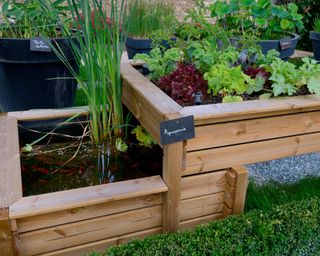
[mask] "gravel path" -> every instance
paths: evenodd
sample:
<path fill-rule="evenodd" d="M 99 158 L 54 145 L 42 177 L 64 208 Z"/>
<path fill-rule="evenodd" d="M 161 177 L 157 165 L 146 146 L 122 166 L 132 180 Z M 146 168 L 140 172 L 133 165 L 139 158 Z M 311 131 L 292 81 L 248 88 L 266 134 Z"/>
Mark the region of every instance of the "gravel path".
<path fill-rule="evenodd" d="M 276 181 L 282 183 L 293 183 L 299 180 L 304 177 L 309 176 L 320 176 L 320 153 L 311 153 L 313 154 L 308 154 L 276 160 L 247 165 L 249 172 L 249 177 L 254 180 L 255 183 L 260 185 L 267 183 L 271 181 Z"/>

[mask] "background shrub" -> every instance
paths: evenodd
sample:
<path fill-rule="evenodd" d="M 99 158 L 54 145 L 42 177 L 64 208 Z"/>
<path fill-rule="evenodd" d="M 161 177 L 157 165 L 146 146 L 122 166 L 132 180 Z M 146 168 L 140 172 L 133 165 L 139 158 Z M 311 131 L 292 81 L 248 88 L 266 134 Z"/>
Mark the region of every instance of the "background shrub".
<path fill-rule="evenodd" d="M 287 4 L 291 2 L 295 3 L 298 7 L 299 9 L 299 13 L 303 14 L 304 16 L 304 20 L 305 32 L 301 33 L 301 37 L 298 44 L 298 48 L 300 49 L 312 51 L 312 44 L 309 38 L 309 31 L 313 31 L 313 21 L 318 14 L 319 16 L 320 5 L 320 1 L 318 0 L 279 0 L 275 2 L 278 4 Z"/>

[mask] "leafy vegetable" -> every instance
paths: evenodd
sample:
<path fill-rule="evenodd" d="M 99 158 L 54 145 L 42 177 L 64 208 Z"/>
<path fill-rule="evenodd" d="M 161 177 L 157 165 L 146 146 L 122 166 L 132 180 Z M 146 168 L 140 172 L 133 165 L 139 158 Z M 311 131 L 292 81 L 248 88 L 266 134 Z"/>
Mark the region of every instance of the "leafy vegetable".
<path fill-rule="evenodd" d="M 209 72 L 204 74 L 204 79 L 208 80 L 208 92 L 214 95 L 221 95 L 224 97 L 228 95 L 237 95 L 245 93 L 248 89 L 248 84 L 255 85 L 255 80 L 250 78 L 249 76 L 243 73 L 240 66 L 235 67 L 231 67 L 221 64 L 219 64 L 212 67 Z"/>
<path fill-rule="evenodd" d="M 167 50 L 163 53 L 161 52 L 160 48 L 155 48 L 151 50 L 149 54 L 136 54 L 134 58 L 134 60 L 143 60 L 146 64 L 148 68 L 150 73 L 148 76 L 149 80 L 155 81 L 159 79 L 159 78 L 169 74 L 176 68 L 176 63 L 180 60 L 182 59 L 183 55 L 180 49 L 174 47 Z"/>
<path fill-rule="evenodd" d="M 196 69 L 194 65 L 190 64 L 179 64 L 177 68 L 174 72 L 167 76 L 162 77 L 158 80 L 158 84 L 159 88 L 165 92 L 175 101 L 180 104 L 189 104 L 192 102 L 193 94 L 200 91 L 204 95 L 206 95 L 207 87 L 208 89 L 207 81 L 204 80 L 201 72 Z"/>

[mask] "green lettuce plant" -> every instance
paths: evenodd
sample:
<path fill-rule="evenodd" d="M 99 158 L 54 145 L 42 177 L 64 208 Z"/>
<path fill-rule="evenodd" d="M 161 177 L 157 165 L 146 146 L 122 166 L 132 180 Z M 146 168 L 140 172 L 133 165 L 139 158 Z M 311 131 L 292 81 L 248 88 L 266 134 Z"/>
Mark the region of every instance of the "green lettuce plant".
<path fill-rule="evenodd" d="M 176 63 L 180 60 L 182 60 L 183 55 L 180 49 L 174 47 L 167 50 L 163 53 L 160 49 L 161 48 L 155 48 L 151 50 L 149 54 L 136 54 L 134 58 L 134 60 L 143 60 L 148 68 L 150 73 L 149 72 L 148 78 L 153 81 L 155 81 L 159 79 L 159 78 L 169 74 L 176 68 Z"/>

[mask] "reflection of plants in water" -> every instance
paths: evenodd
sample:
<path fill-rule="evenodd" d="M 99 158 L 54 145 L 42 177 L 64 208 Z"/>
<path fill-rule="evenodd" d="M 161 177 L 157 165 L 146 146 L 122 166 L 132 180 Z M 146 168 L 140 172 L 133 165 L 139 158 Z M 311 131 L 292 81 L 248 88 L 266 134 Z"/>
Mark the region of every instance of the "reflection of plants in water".
<path fill-rule="evenodd" d="M 161 174 L 161 166 L 162 154 L 160 148 L 147 149 L 131 143 L 129 146 L 128 152 L 124 153 L 117 150 L 110 144 L 106 144 L 102 147 L 98 148 L 94 146 L 89 142 L 83 142 L 76 156 L 73 156 L 75 150 L 79 145 L 74 144 L 73 148 L 68 144 L 50 144 L 45 146 L 35 146 L 33 154 L 23 154 L 21 159 L 24 194 L 25 196 L 34 194 L 38 194 L 63 190 L 112 182 L 153 175 Z"/>

